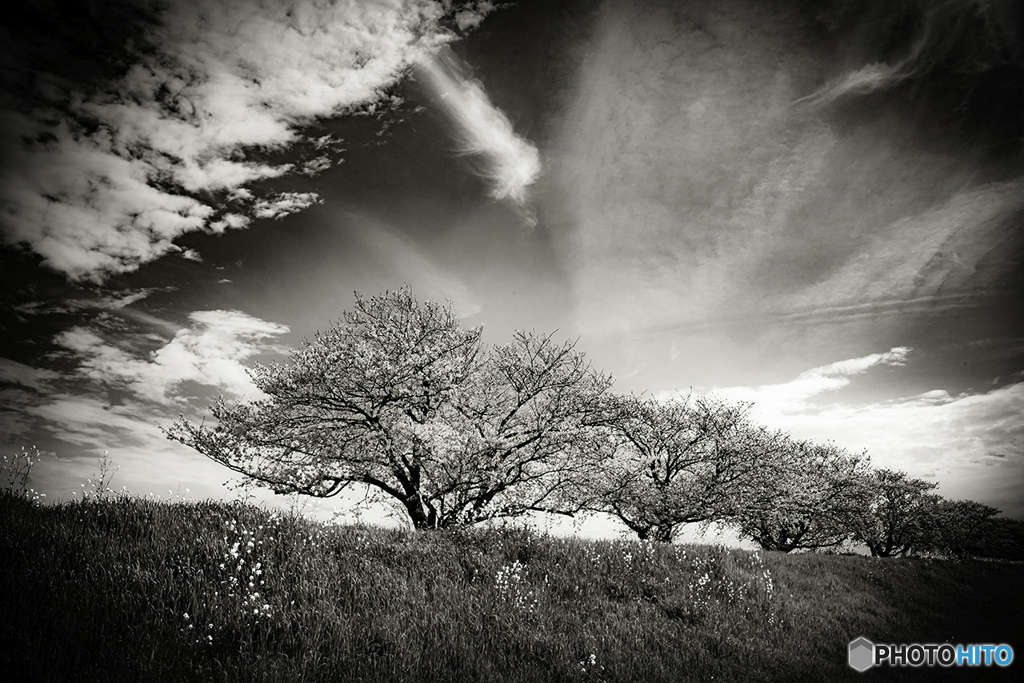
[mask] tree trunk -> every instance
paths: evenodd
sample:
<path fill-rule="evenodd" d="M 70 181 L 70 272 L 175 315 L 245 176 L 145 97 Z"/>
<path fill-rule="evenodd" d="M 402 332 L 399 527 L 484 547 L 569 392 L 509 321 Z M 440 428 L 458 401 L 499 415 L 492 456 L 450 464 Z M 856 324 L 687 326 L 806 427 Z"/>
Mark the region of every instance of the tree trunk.
<path fill-rule="evenodd" d="M 423 506 L 419 496 L 412 496 L 402 501 L 406 509 L 413 526 L 416 530 L 427 530 L 439 528 L 439 521 L 435 510 Z"/>

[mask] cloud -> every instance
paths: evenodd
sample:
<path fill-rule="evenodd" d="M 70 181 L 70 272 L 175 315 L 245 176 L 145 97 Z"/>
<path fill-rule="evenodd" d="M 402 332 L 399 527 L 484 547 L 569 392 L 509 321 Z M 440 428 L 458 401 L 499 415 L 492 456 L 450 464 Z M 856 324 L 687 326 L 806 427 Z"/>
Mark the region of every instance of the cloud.
<path fill-rule="evenodd" d="M 69 499 L 92 487 L 86 480 L 96 481 L 99 467 L 98 458 L 106 452 L 116 470 L 110 483 L 113 490 L 120 491 L 124 486 L 131 495 L 176 500 L 231 499 L 238 496 L 238 478 L 220 464 L 206 458 L 192 449 L 167 439 L 161 427 L 170 423 L 169 417 L 139 405 L 112 408 L 91 396 L 59 394 L 54 396 L 46 403 L 26 410 L 31 416 L 44 421 L 44 431 L 57 440 L 51 443 L 56 457 L 44 457 L 33 469 L 30 485 L 38 491 L 46 493 L 49 502 Z M 325 521 L 330 520 L 332 509 L 343 509 L 359 502 L 349 494 L 332 503 L 301 501 L 299 509 L 306 515 L 317 515 Z M 246 492 L 246 498 L 255 504 L 272 508 L 294 508 L 298 502 L 295 498 L 277 496 L 265 488 Z"/>
<path fill-rule="evenodd" d="M 169 441 L 160 426 L 169 422 L 169 417 L 139 404 L 111 407 L 95 397 L 84 395 L 54 394 L 45 401 L 25 408 L 25 415 L 43 422 L 42 432 L 59 441 L 53 442 L 58 458 L 44 458 L 32 471 L 32 484 L 37 490 L 46 491 L 48 500 L 65 499 L 89 478 L 96 479 L 98 462 L 84 455 L 98 457 L 106 451 L 117 471 L 111 481 L 112 489 L 119 490 L 123 486 L 136 495 L 144 496 L 150 493 L 166 497 L 174 488 L 181 495 L 187 487 L 196 498 L 211 496 L 225 497 L 228 491 L 218 484 L 227 478 L 226 470 L 185 447 Z M 69 452 L 76 453 L 72 459 L 62 455 Z"/>
<path fill-rule="evenodd" d="M 279 219 L 285 216 L 302 210 L 316 203 L 322 202 L 315 193 L 288 192 L 280 194 L 271 200 L 258 200 L 254 206 L 254 215 L 258 218 L 266 218 Z"/>
<path fill-rule="evenodd" d="M 209 224 L 209 229 L 215 233 L 222 233 L 228 229 L 240 229 L 248 226 L 251 222 L 250 218 L 241 214 L 227 213 L 220 219 Z"/>
<path fill-rule="evenodd" d="M 374 264 L 374 270 L 385 275 L 383 287 L 388 287 L 387 282 L 403 281 L 411 285 L 419 298 L 440 301 L 451 301 L 455 312 L 462 318 L 468 318 L 482 311 L 482 305 L 477 298 L 457 275 L 444 269 L 420 246 L 397 230 L 364 216 L 359 216 L 360 230 L 356 234 L 359 241 L 369 249 L 371 258 L 380 259 L 380 265 Z"/>
<path fill-rule="evenodd" d="M 575 325 L 591 335 L 625 337 L 669 330 L 684 337 L 698 330 L 751 336 L 769 333 L 829 335 L 847 321 L 887 316 L 886 324 L 908 323 L 910 315 L 976 304 L 979 298 L 997 294 L 1016 269 L 1024 243 L 1017 228 L 1024 208 L 1024 184 L 1016 165 L 992 162 L 990 155 L 997 145 L 961 123 L 960 109 L 939 110 L 942 93 L 894 90 L 889 100 L 857 108 L 811 107 L 793 104 L 835 77 L 836 62 L 848 65 L 848 88 L 886 78 L 886 67 L 868 68 L 864 63 L 895 64 L 912 57 L 922 70 L 935 69 L 945 54 L 961 54 L 935 30 L 924 49 L 900 35 L 900 49 L 886 61 L 828 31 L 796 3 L 766 4 L 743 0 L 716 3 L 610 0 L 602 3 L 554 131 L 545 181 L 564 204 L 559 210 L 565 225 L 555 236 L 578 302 Z M 987 35 L 968 22 L 947 40 L 964 48 Z M 896 15 L 890 4 L 872 3 L 891 25 Z M 1020 148 L 1014 140 L 999 138 L 1008 155 Z M 987 82 L 979 76 L 972 82 L 980 93 Z"/>
<path fill-rule="evenodd" d="M 237 311 L 214 310 L 190 313 L 192 327 L 179 330 L 171 341 L 144 357 L 107 341 L 94 331 L 84 327 L 74 327 L 59 334 L 55 340 L 57 344 L 73 352 L 80 362 L 77 374 L 99 383 L 115 385 L 139 398 L 159 404 L 172 405 L 181 401 L 174 391 L 185 381 L 216 388 L 238 397 L 253 397 L 259 393 L 249 378 L 243 362 L 261 352 L 278 349 L 267 346 L 266 340 L 289 332 L 286 326 L 261 320 Z"/>
<path fill-rule="evenodd" d="M 59 373 L 45 368 L 36 368 L 8 359 L 0 358 L 0 382 L 19 385 L 39 391 L 45 387 L 47 383 L 60 377 Z"/>
<path fill-rule="evenodd" d="M 973 499 L 997 506 L 1009 515 L 1024 518 L 1024 428 L 1020 418 L 1024 411 L 1024 383 L 1016 383 L 983 392 L 952 396 L 942 390 L 933 390 L 902 400 L 858 406 L 832 406 L 817 414 L 791 415 L 784 423 L 794 433 L 813 438 L 828 438 L 855 449 L 867 449 L 876 464 L 899 467 L 916 476 L 940 482 L 939 492 L 948 497 Z"/>
<path fill-rule="evenodd" d="M 78 361 L 77 368 L 65 371 L 39 368 L 0 358 L 0 437 L 10 444 L 39 444 L 57 452 L 61 461 L 46 459 L 34 469 L 32 486 L 47 493 L 50 499 L 64 497 L 87 477 L 95 476 L 96 463 L 83 455 L 98 456 L 108 449 L 115 464 L 121 467 L 116 477 L 115 488 L 125 483 L 135 493 L 154 491 L 163 495 L 180 481 L 196 495 L 227 495 L 217 483 L 227 478 L 225 470 L 185 447 L 168 441 L 161 429 L 180 413 L 195 414 L 189 399 L 205 394 L 204 388 L 218 390 L 234 398 L 257 398 L 259 394 L 246 373 L 245 365 L 257 355 L 284 351 L 272 342 L 289 328 L 236 311 L 212 310 L 191 313 L 188 327 L 178 329 L 170 340 L 150 334 L 126 333 L 121 327 L 112 330 L 97 322 L 88 327 L 74 327 L 56 336 L 55 344 Z"/>
<path fill-rule="evenodd" d="M 431 0 L 326 3 L 265 0 L 172 0 L 166 4 L 96 9 L 72 30 L 43 17 L 34 32 L 29 22 L 1 57 L 9 83 L 0 104 L 0 222 L 4 242 L 26 246 L 41 256 L 45 265 L 75 280 L 101 280 L 108 275 L 130 271 L 175 249 L 174 240 L 188 232 L 245 227 L 249 217 L 278 217 L 313 203 L 312 195 L 296 193 L 262 201 L 243 189 L 252 183 L 292 173 L 316 173 L 327 167 L 317 139 L 308 142 L 315 157 L 297 166 L 265 160 L 268 153 L 304 145 L 299 129 L 317 118 L 336 115 L 383 100 L 385 89 L 400 78 L 411 61 L 452 37 L 440 24 L 448 4 Z M 82 60 L 69 59 L 78 39 L 90 48 Z M 105 49 L 115 55 L 104 62 Z"/>
<path fill-rule="evenodd" d="M 69 443 L 96 451 L 127 440 L 137 445 L 147 444 L 156 445 L 164 440 L 158 426 L 149 418 L 149 414 L 134 407 L 110 407 L 93 397 L 57 394 L 44 404 L 29 408 L 27 412 L 45 421 L 48 430 L 57 438 Z"/>
<path fill-rule="evenodd" d="M 509 199 L 522 206 L 527 202 L 529 188 L 537 179 L 541 171 L 540 154 L 531 143 L 516 134 L 506 115 L 491 103 L 481 83 L 466 76 L 467 68 L 448 48 L 443 48 L 421 59 L 416 66 L 437 101 L 453 122 L 460 153 L 481 158 L 480 175 L 491 184 L 491 195 L 499 199 Z"/>
<path fill-rule="evenodd" d="M 143 288 L 132 291 L 102 294 L 95 299 L 63 299 L 58 301 L 32 300 L 17 305 L 11 308 L 19 314 L 29 316 L 68 313 L 78 313 L 88 310 L 109 310 L 114 311 L 122 309 L 146 298 L 158 289 L 152 288 Z"/>
<path fill-rule="evenodd" d="M 749 387 L 734 387 L 716 388 L 715 392 L 733 401 L 752 402 L 758 414 L 779 415 L 804 412 L 811 409 L 810 400 L 827 392 L 836 392 L 849 385 L 854 377 L 879 366 L 899 367 L 904 365 L 911 351 L 909 347 L 895 347 L 886 352 L 871 354 L 863 357 L 839 361 L 802 372 L 794 379 L 784 383 Z"/>
<path fill-rule="evenodd" d="M 1 387 L 0 392 L 0 432 L 0 437 L 5 445 L 10 446 L 21 443 L 27 443 L 25 437 L 31 433 L 35 425 L 33 419 L 26 412 L 26 408 L 35 405 L 37 397 L 36 392 L 13 387 Z"/>
<path fill-rule="evenodd" d="M 805 102 L 821 105 L 829 104 L 846 96 L 867 94 L 894 85 L 911 75 L 902 71 L 905 61 L 895 65 L 890 65 L 875 63 L 864 66 L 843 76 L 835 82 L 829 84 L 821 90 L 811 95 L 801 98 L 796 102 Z"/>
<path fill-rule="evenodd" d="M 1024 425 L 1019 416 L 1024 413 L 1024 382 L 953 396 L 941 388 L 887 401 L 852 404 L 840 401 L 821 406 L 813 404 L 812 398 L 847 387 L 856 377 L 880 366 L 900 367 L 908 361 L 909 349 L 899 347 L 891 351 L 814 368 L 785 383 L 765 386 L 717 388 L 715 392 L 734 400 L 753 400 L 752 417 L 771 427 L 783 429 L 798 438 L 832 441 L 854 451 L 867 450 L 877 466 L 897 467 L 915 476 L 939 482 L 941 494 L 953 498 L 970 498 L 1000 507 L 1007 514 L 1024 518 Z"/>
<path fill-rule="evenodd" d="M 707 3 L 701 8 L 668 2 L 643 3 L 622 0 L 603 3 L 556 135 L 552 179 L 564 196 L 574 229 L 565 232 L 561 247 L 581 303 L 578 324 L 593 332 L 624 331 L 699 320 L 723 310 L 739 312 L 730 300 L 749 273 L 766 255 L 767 247 L 818 184 L 836 140 L 834 133 L 822 125 L 796 126 L 789 113 L 798 88 L 787 72 L 799 56 L 799 42 L 792 45 L 778 18 L 755 3 Z"/>
<path fill-rule="evenodd" d="M 797 101 L 823 106 L 892 88 L 908 80 L 925 78 L 945 64 L 961 74 L 978 73 L 1012 63 L 1020 56 L 1019 48 L 1022 28 L 1013 0 L 952 0 L 937 3 L 926 0 L 911 0 L 903 3 L 879 2 L 862 3 L 853 22 L 859 27 L 852 35 L 858 36 L 857 53 L 869 55 L 887 54 L 889 58 L 848 69 L 814 93 Z M 944 85 L 951 86 L 946 78 Z"/>
<path fill-rule="evenodd" d="M 904 302 L 909 307 L 930 304 L 962 305 L 979 293 L 993 290 L 1015 264 L 1004 256 L 1014 240 L 1007 229 L 1024 212 L 1024 180 L 1015 180 L 986 184 L 957 192 L 941 203 L 893 222 L 867 240 L 858 252 L 820 281 L 792 295 L 787 302 L 792 315 L 817 310 L 816 318 L 858 315 L 865 304 L 883 304 L 887 302 Z M 880 311 L 876 305 L 870 312 Z"/>
<path fill-rule="evenodd" d="M 466 30 L 474 28 L 480 24 L 486 16 L 497 8 L 495 4 L 487 0 L 483 0 L 475 3 L 467 3 L 466 7 L 458 11 L 455 15 L 455 21 L 461 30 Z"/>

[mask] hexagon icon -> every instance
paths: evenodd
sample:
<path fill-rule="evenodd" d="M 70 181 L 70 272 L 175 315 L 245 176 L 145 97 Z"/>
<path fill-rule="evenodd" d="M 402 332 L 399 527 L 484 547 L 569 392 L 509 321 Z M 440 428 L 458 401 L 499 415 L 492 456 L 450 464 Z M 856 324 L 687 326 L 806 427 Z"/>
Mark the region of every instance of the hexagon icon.
<path fill-rule="evenodd" d="M 860 637 L 849 643 L 848 663 L 850 667 L 862 673 L 873 666 L 873 643 L 864 637 Z"/>

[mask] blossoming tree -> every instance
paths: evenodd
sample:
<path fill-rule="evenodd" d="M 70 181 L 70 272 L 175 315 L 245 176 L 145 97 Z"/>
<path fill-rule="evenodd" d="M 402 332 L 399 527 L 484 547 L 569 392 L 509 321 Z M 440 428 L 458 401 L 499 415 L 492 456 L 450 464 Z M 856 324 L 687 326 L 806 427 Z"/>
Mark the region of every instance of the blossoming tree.
<path fill-rule="evenodd" d="M 784 436 L 753 424 L 747 417 L 748 405 L 728 403 L 713 396 L 689 397 L 663 401 L 630 395 L 615 398 L 615 417 L 606 428 L 615 446 L 615 456 L 600 473 L 595 484 L 600 496 L 593 509 L 613 515 L 641 538 L 671 542 L 685 524 L 723 522 L 731 516 L 740 492 L 755 486 L 758 480 L 769 475 L 769 464 L 784 444 Z"/>
<path fill-rule="evenodd" d="M 852 454 L 833 444 L 820 444 L 808 441 L 791 441 L 779 453 L 771 468 L 771 476 L 762 478 L 753 486 L 741 493 L 729 522 L 741 535 L 758 543 L 763 549 L 787 552 L 798 549 L 811 549 L 835 547 L 852 537 L 855 521 L 869 505 L 870 497 L 867 482 L 870 472 L 870 458 L 865 454 Z"/>
<path fill-rule="evenodd" d="M 902 556 L 925 552 L 935 552 L 947 555 L 969 555 L 979 544 L 983 546 L 987 536 L 993 531 L 992 520 L 1000 511 L 996 508 L 969 500 L 949 500 L 931 492 L 937 484 L 909 477 L 905 472 L 887 469 L 874 471 L 869 479 L 870 491 L 869 504 L 855 520 L 854 538 L 864 543 L 874 556 Z"/>
<path fill-rule="evenodd" d="M 992 519 L 1000 512 L 997 508 L 970 500 L 950 500 L 933 495 L 928 513 L 929 522 L 921 542 L 922 549 L 953 556 L 961 556 L 970 555 L 991 540 L 996 529 Z"/>
<path fill-rule="evenodd" d="M 934 522 L 932 512 L 939 497 L 930 493 L 938 484 L 912 478 L 907 473 L 897 470 L 882 468 L 872 472 L 868 480 L 870 497 L 863 513 L 854 520 L 854 539 L 865 544 L 873 556 L 887 557 L 909 555 L 926 545 L 931 526 Z"/>
<path fill-rule="evenodd" d="M 278 493 L 300 493 L 318 497 L 330 497 L 356 483 L 400 503 L 415 528 L 439 528 L 496 517 L 518 516 L 536 510 L 572 514 L 583 506 L 584 482 L 603 456 L 601 447 L 588 447 L 606 413 L 601 406 L 612 379 L 594 371 L 572 343 L 556 343 L 550 336 L 518 331 L 510 343 L 488 348 L 481 344 L 481 328 L 463 329 L 450 307 L 431 302 L 418 303 L 408 287 L 367 299 L 357 295 L 355 308 L 337 324 L 293 352 L 288 364 L 256 365 L 250 376 L 267 398 L 230 405 L 221 397 L 211 408 L 217 423 L 194 425 L 182 417 L 167 431 L 169 436 Z"/>

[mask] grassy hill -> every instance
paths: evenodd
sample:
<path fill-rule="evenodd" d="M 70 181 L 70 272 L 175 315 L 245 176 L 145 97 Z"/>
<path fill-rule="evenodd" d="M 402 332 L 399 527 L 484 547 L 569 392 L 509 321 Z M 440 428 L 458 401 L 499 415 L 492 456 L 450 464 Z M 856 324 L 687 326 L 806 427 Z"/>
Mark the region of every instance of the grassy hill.
<path fill-rule="evenodd" d="M 128 498 L 51 506 L 31 505 L 18 497 L 0 496 L 0 670 L 20 681 L 665 681 L 936 680 L 1020 680 L 1021 660 L 1004 669 L 876 669 L 860 675 L 846 665 L 847 643 L 861 634 L 875 642 L 1011 643 L 1024 658 L 1024 564 L 761 553 L 726 548 L 553 538 L 511 528 L 420 533 L 355 526 L 330 526 L 245 505 L 208 502 L 171 504 Z"/>

